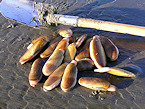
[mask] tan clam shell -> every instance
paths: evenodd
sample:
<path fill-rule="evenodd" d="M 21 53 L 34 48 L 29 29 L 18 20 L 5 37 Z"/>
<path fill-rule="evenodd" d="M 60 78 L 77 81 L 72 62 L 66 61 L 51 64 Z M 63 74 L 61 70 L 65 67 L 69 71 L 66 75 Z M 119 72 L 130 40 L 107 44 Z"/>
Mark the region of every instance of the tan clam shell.
<path fill-rule="evenodd" d="M 42 71 L 45 76 L 48 76 L 56 70 L 58 66 L 62 63 L 64 56 L 64 50 L 60 49 L 54 52 L 53 53 L 46 62 L 44 66 L 43 67 Z"/>
<path fill-rule="evenodd" d="M 74 59 L 72 62 L 68 64 L 64 72 L 61 83 L 61 89 L 65 92 L 69 90 L 74 87 L 76 83 L 78 70 L 76 66 L 77 63 Z"/>
<path fill-rule="evenodd" d="M 37 55 L 47 43 L 49 41 L 44 40 L 46 39 L 42 39 L 38 41 L 31 46 L 24 54 L 20 59 L 19 61 L 22 65 L 23 64 L 28 61 L 29 61 Z"/>
<path fill-rule="evenodd" d="M 58 32 L 60 36 L 65 37 L 67 38 L 72 36 L 72 32 L 73 33 L 71 29 L 60 29 L 62 30 L 58 30 L 60 31 Z"/>
<path fill-rule="evenodd" d="M 48 34 L 42 35 L 35 39 L 31 42 L 33 44 L 38 41 L 42 39 L 46 39 L 47 40 L 55 38 L 57 35 L 58 34 L 53 33 L 52 34 Z"/>
<path fill-rule="evenodd" d="M 71 37 L 69 37 L 69 42 L 71 43 L 75 42 L 75 37 L 73 36 Z"/>
<path fill-rule="evenodd" d="M 86 40 L 87 36 L 87 34 L 85 34 L 81 36 L 76 42 L 76 46 L 77 48 Z"/>
<path fill-rule="evenodd" d="M 84 50 L 77 55 L 76 54 L 75 60 L 79 61 L 80 60 L 84 58 L 89 58 L 90 54 L 89 55 L 89 50 L 87 49 L 85 50 Z"/>
<path fill-rule="evenodd" d="M 76 50 L 77 52 L 75 44 L 73 43 L 69 45 L 66 49 L 66 51 L 64 55 L 64 62 L 70 63 L 74 58 L 76 54 Z"/>
<path fill-rule="evenodd" d="M 63 75 L 65 69 L 67 65 L 67 63 L 63 63 L 65 64 L 60 65 L 48 78 L 45 82 L 43 86 L 43 90 L 46 91 L 54 89 L 57 85 L 58 86 L 61 81 L 61 79 Z"/>
<path fill-rule="evenodd" d="M 79 71 L 83 71 L 90 70 L 94 68 L 94 63 L 91 59 L 87 58 L 82 58 L 84 59 L 79 60 L 77 64 L 77 67 Z"/>
<path fill-rule="evenodd" d="M 64 62 L 66 62 L 70 63 L 74 58 L 76 54 L 77 50 L 76 48 L 80 46 L 86 38 L 88 36 L 85 34 L 81 36 L 76 42 L 77 43 L 73 43 L 68 46 L 65 53 Z"/>
<path fill-rule="evenodd" d="M 97 36 L 94 36 L 92 41 L 90 43 L 90 56 L 92 60 L 93 60 L 96 67 L 99 68 L 106 66 L 106 58 L 104 50 L 100 40 L 99 41 L 99 36 L 95 35 Z"/>
<path fill-rule="evenodd" d="M 69 44 L 69 38 L 63 38 L 58 44 L 56 47 L 54 52 L 60 49 L 61 49 L 65 50 L 66 48 Z"/>
<path fill-rule="evenodd" d="M 45 60 L 40 58 L 39 58 L 35 60 L 32 65 L 29 75 L 29 81 L 30 85 L 34 87 L 41 79 L 43 74 L 42 71 L 43 66 L 45 62 Z"/>
<path fill-rule="evenodd" d="M 69 39 L 67 38 L 63 38 L 58 44 L 54 51 L 45 64 L 42 70 L 44 75 L 47 76 L 48 76 L 55 71 L 56 68 L 61 64 L 64 57 L 64 51 L 68 45 L 68 43 Z"/>
<path fill-rule="evenodd" d="M 113 61 L 117 60 L 119 54 L 119 50 L 118 49 L 115 45 L 109 38 L 102 36 L 101 35 L 100 39 L 104 48 L 106 55 L 111 61 Z"/>
<path fill-rule="evenodd" d="M 111 84 L 107 81 L 99 78 L 91 77 L 81 77 L 79 80 L 79 84 L 82 86 L 95 90 L 100 90 L 107 91 L 107 90 L 110 86 Z"/>
<path fill-rule="evenodd" d="M 42 35 L 32 41 L 31 44 L 26 48 L 28 49 L 35 43 L 40 40 L 45 39 L 45 40 L 49 40 L 49 41 L 57 36 L 57 34 L 53 33 L 52 34 L 48 34 Z"/>
<path fill-rule="evenodd" d="M 50 42 L 48 48 L 42 53 L 40 55 L 41 58 L 45 58 L 50 56 L 53 52 L 60 41 L 61 39 L 61 37 L 58 37 L 56 38 Z"/>
<path fill-rule="evenodd" d="M 99 69 L 96 69 L 93 71 L 98 72 L 105 72 L 109 73 L 113 75 L 125 77 L 136 77 L 134 76 L 136 75 L 131 72 L 120 68 L 110 67 L 103 67 Z"/>
<path fill-rule="evenodd" d="M 92 39 L 93 38 L 89 38 L 86 42 L 82 49 L 81 49 L 77 55 L 76 54 L 75 60 L 79 61 L 81 59 L 85 58 L 89 58 L 90 55 L 89 50 L 90 43 Z"/>

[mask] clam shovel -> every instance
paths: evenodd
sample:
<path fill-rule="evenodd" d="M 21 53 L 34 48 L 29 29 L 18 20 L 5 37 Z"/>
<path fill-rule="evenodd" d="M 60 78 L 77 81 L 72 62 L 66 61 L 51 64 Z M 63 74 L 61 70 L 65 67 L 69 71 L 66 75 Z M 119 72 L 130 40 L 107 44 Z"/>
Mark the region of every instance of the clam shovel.
<path fill-rule="evenodd" d="M 138 36 L 142 36 L 145 37 L 145 27 L 132 25 L 118 23 L 105 21 L 91 19 L 85 18 L 80 18 L 79 16 L 75 16 L 63 15 L 57 14 L 57 7 L 54 6 L 49 4 L 45 4 L 33 2 L 26 0 L 2 0 L 1 4 L 0 5 L 0 10 L 3 15 L 8 18 L 13 19 L 19 22 L 27 24 L 31 26 L 41 26 L 39 25 L 45 26 L 53 23 L 57 25 L 58 24 L 68 25 L 76 27 L 93 28 L 95 29 L 107 31 L 121 33 L 125 34 L 129 34 Z"/>

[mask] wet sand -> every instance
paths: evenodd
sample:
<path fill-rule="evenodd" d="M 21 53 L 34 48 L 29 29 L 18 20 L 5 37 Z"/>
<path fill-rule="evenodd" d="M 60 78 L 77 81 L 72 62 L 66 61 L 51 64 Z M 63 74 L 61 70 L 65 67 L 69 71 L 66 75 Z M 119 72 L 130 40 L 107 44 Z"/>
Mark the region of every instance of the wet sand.
<path fill-rule="evenodd" d="M 43 84 L 46 78 L 45 78 L 34 88 L 29 86 L 28 80 L 28 76 L 32 63 L 33 62 L 29 62 L 23 65 L 18 62 L 20 58 L 26 50 L 26 48 L 30 43 L 34 39 L 41 35 L 48 33 L 56 32 L 56 31 L 63 26 L 53 27 L 51 26 L 46 29 L 36 29 L 5 18 L 0 14 L 0 78 L 0 108 L 3 109 L 20 109 L 24 108 L 29 109 L 38 108 L 44 109 L 48 108 L 57 109 L 64 109 L 62 108 L 71 109 L 144 109 L 145 107 L 145 68 L 145 38 L 137 36 L 128 35 L 96 30 L 95 29 L 79 28 L 71 28 L 74 32 L 74 36 L 78 37 L 86 32 L 91 38 L 94 35 L 103 35 L 109 37 L 116 44 L 120 51 L 120 54 L 118 60 L 114 62 L 108 62 L 108 66 L 112 66 L 123 67 L 131 71 L 138 76 L 135 78 L 126 78 L 113 76 L 105 73 L 104 74 L 94 73 L 93 70 L 91 71 L 78 72 L 78 78 L 87 76 L 104 78 L 106 79 L 118 87 L 117 91 L 113 93 L 107 92 L 102 93 L 98 94 L 92 94 L 92 90 L 82 87 L 78 84 L 70 91 L 66 93 L 61 90 L 59 86 L 53 90 L 45 93 L 42 89 Z M 96 19 L 115 22 L 121 23 L 132 24 L 141 26 L 145 26 L 145 0 L 115 0 L 117 1 L 109 0 L 99 0 L 95 1 L 91 0 L 81 0 L 75 1 L 68 0 L 66 5 L 62 3 L 62 6 L 67 7 L 66 9 L 70 7 L 70 9 L 67 14 Z M 78 4 L 84 7 L 71 10 L 79 5 Z M 48 3 L 48 1 L 44 1 L 44 2 Z M 14 24 L 14 27 L 10 26 Z M 53 2 L 55 5 L 56 1 Z M 128 69 L 127 66 L 131 67 Z M 92 1 L 89 5 L 88 3 Z"/>

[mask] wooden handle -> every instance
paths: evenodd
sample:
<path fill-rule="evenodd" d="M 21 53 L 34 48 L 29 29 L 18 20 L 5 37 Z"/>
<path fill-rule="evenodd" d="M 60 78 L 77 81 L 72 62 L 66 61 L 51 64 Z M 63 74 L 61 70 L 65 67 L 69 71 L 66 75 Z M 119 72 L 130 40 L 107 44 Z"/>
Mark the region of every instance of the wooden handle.
<path fill-rule="evenodd" d="M 97 20 L 83 18 L 79 18 L 78 21 L 78 25 L 77 23 L 78 27 L 94 28 L 95 29 L 101 30 L 114 32 L 128 34 L 134 35 L 141 36 L 145 37 L 145 27 L 139 26 L 130 25 L 126 24 L 117 23 L 105 21 Z"/>

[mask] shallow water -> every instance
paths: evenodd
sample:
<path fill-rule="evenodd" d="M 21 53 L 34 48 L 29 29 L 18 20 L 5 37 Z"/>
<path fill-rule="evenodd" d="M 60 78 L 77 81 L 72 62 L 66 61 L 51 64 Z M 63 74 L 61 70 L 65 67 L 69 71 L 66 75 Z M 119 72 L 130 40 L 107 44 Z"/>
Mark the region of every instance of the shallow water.
<path fill-rule="evenodd" d="M 145 38 L 142 37 L 123 34 L 119 34 L 110 32 L 101 31 L 93 29 L 83 28 L 71 28 L 74 32 L 74 36 L 78 37 L 83 34 L 86 33 L 91 37 L 96 34 L 99 35 L 103 35 L 109 37 L 116 45 L 119 49 L 120 53 L 118 60 L 114 62 L 108 62 L 107 66 L 113 66 L 122 67 L 131 71 L 138 76 L 135 78 L 126 78 L 113 76 L 105 73 L 104 74 L 94 73 L 93 71 L 89 71 L 79 72 L 78 78 L 88 76 L 97 77 L 106 79 L 118 87 L 118 90 L 115 92 L 92 93 L 92 90 L 82 87 L 78 84 L 69 92 L 65 93 L 58 87 L 51 91 L 45 93 L 42 89 L 42 86 L 46 78 L 45 78 L 34 88 L 30 87 L 28 80 L 28 76 L 32 63 L 32 62 L 27 63 L 20 66 L 19 59 L 26 50 L 26 48 L 32 40 L 43 34 L 55 32 L 60 28 L 65 27 L 61 25 L 57 27 L 53 27 L 51 26 L 46 29 L 35 29 L 11 20 L 7 19 L 0 15 L 0 79 L 0 108 L 4 109 L 7 108 L 13 109 L 18 108 L 24 108 L 28 109 L 37 108 L 55 108 L 82 109 L 86 108 L 89 109 L 139 109 L 143 109 L 145 106 L 144 102 L 145 100 L 145 86 L 144 88 L 145 80 Z M 67 14 L 73 15 L 77 15 L 90 18 L 123 23 L 145 26 L 145 8 L 143 5 L 145 2 L 145 0 L 117 0 L 114 2 L 110 0 L 99 0 L 95 1 L 87 0 L 69 1 L 62 1 L 67 2 L 72 8 Z M 72 4 L 81 2 L 81 8 L 75 8 Z M 8 26 L 12 24 L 16 26 L 10 27 Z M 59 1 L 50 1 L 54 3 Z M 76 10 L 71 11 L 74 7 Z M 88 5 L 86 5 L 90 2 L 93 2 Z M 42 0 L 46 3 L 49 2 Z M 62 2 L 62 6 L 64 5 Z"/>

